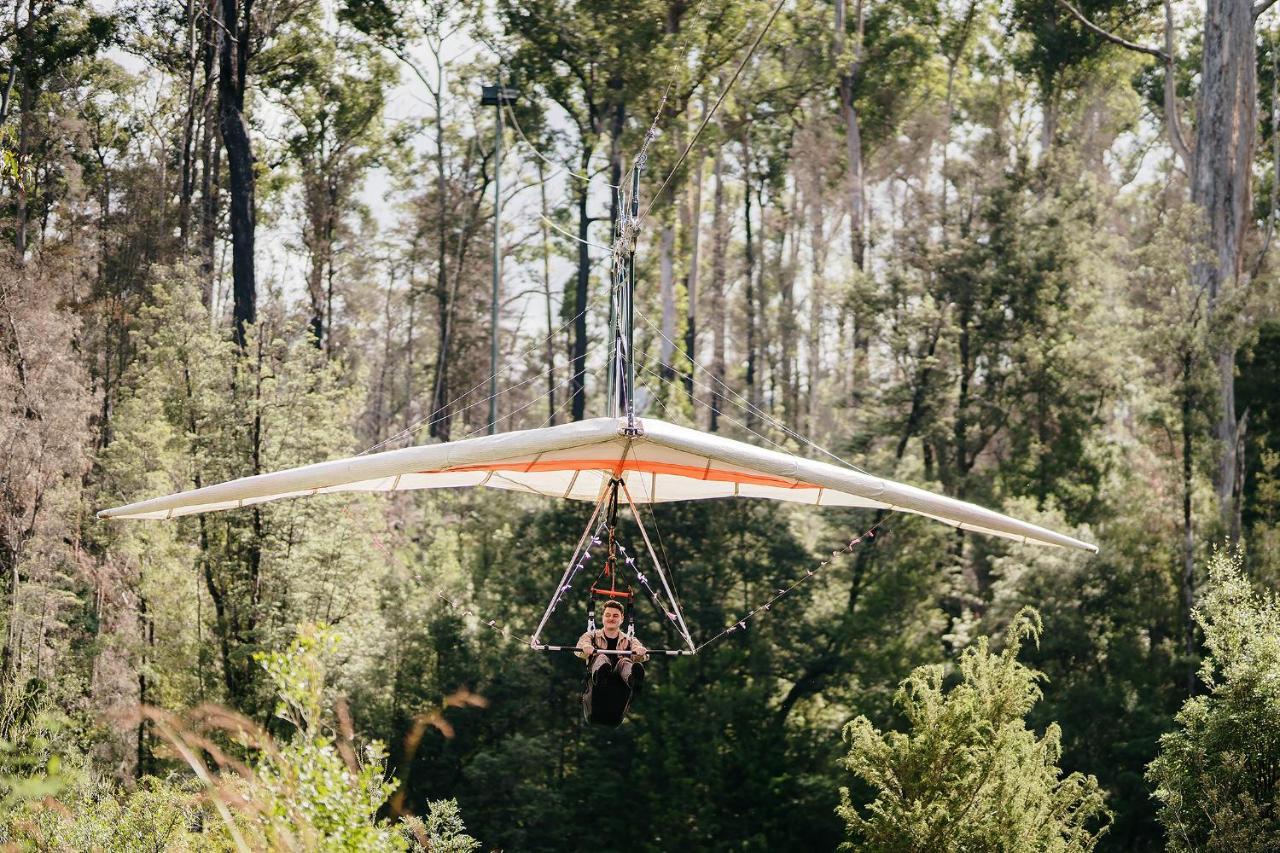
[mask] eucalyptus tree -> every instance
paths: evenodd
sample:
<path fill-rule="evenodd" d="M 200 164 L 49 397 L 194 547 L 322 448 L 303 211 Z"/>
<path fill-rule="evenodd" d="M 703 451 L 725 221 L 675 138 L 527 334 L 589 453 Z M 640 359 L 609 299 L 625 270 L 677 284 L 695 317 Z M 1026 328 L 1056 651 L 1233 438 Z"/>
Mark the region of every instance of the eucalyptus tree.
<path fill-rule="evenodd" d="M 373 47 L 343 32 L 328 32 L 319 20 L 305 18 L 282 34 L 276 45 L 262 57 L 267 69 L 263 77 L 264 87 L 276 97 L 292 119 L 285 145 L 298 170 L 303 212 L 302 241 L 308 255 L 307 290 L 310 303 L 310 327 L 316 346 L 333 356 L 335 283 L 341 255 L 350 252 L 357 237 L 351 224 L 361 205 L 357 194 L 371 167 L 378 165 L 395 142 L 386 133 L 384 111 L 387 92 L 397 81 L 396 69 Z"/>
<path fill-rule="evenodd" d="M 493 178 L 490 166 L 495 149 L 481 142 L 479 106 L 467 95 L 455 96 L 477 83 L 479 70 L 449 55 L 452 43 L 475 25 L 476 7 L 435 2 L 423 5 L 392 0 L 349 0 L 341 6 L 339 16 L 396 58 L 424 88 L 430 108 L 432 185 L 423 187 L 423 198 L 434 210 L 415 201 L 418 227 L 410 239 L 410 277 L 416 268 L 419 243 L 431 240 L 432 296 L 435 302 L 437 342 L 432 371 L 428 433 L 446 441 L 452 435 L 454 386 L 461 381 L 452 368 L 462 360 L 463 338 L 472 330 L 465 328 L 466 287 L 476 248 L 481 244 L 481 231 L 493 224 L 485 214 L 485 193 Z M 417 290 L 411 283 L 411 305 L 416 306 Z"/>
<path fill-rule="evenodd" d="M 1065 0 L 1058 0 L 1085 29 L 1100 39 L 1155 59 L 1164 67 L 1163 123 L 1172 153 L 1187 176 L 1188 198 L 1201 214 L 1202 241 L 1207 250 L 1193 258 L 1190 269 L 1197 287 L 1204 293 L 1209 316 L 1221 323 L 1224 312 L 1229 319 L 1251 281 L 1245 267 L 1246 245 L 1251 229 L 1254 155 L 1257 135 L 1257 70 L 1259 18 L 1274 5 L 1274 0 L 1224 0 L 1205 4 L 1203 17 L 1192 40 L 1199 43 L 1200 67 L 1195 92 L 1194 127 L 1190 133 L 1184 126 L 1179 96 L 1177 24 L 1171 0 L 1149 6 L 1148 24 L 1157 19 L 1164 36 L 1159 46 L 1143 43 L 1124 26 L 1128 22 L 1091 17 L 1088 9 L 1080 9 Z M 1233 516 L 1240 488 L 1236 471 L 1243 426 L 1235 411 L 1234 378 L 1239 332 L 1230 330 L 1216 347 L 1212 358 L 1220 377 L 1214 429 L 1217 441 L 1215 484 L 1220 514 L 1226 522 Z"/>
<path fill-rule="evenodd" d="M 5 208 L 12 218 L 8 224 L 19 260 L 24 260 L 31 245 L 33 221 L 42 227 L 47 223 L 64 179 L 59 130 L 50 120 L 60 113 L 61 91 L 75 86 L 76 73 L 114 38 L 116 22 L 112 16 L 99 14 L 86 3 L 43 0 L 24 4 L 14 1 L 0 26 L 0 61 L 6 74 L 0 92 L 0 137 L 9 168 L 4 169 Z"/>

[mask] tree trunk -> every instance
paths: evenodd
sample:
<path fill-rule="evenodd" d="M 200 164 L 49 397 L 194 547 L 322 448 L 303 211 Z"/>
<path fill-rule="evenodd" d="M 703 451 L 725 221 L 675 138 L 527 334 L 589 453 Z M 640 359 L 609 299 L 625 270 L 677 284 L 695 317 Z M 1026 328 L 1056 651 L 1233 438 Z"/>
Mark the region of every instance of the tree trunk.
<path fill-rule="evenodd" d="M 16 158 L 20 176 L 15 192 L 15 209 L 14 238 L 17 257 L 19 264 L 24 263 L 28 244 L 28 196 L 31 170 L 27 169 L 30 143 L 30 116 L 35 100 L 32 88 L 24 76 L 19 98 L 18 133 Z"/>
<path fill-rule="evenodd" d="M 687 305 L 687 314 L 684 344 L 684 350 L 689 359 L 688 372 L 684 380 L 686 392 L 691 401 L 694 397 L 694 385 L 696 370 L 696 337 L 698 329 L 698 287 L 699 277 L 703 156 L 700 152 L 691 152 L 692 166 L 688 200 L 689 261 L 685 282 Z M 703 110 L 705 115 L 707 104 L 704 97 Z"/>
<path fill-rule="evenodd" d="M 798 329 L 796 319 L 795 294 L 795 283 L 800 261 L 800 241 L 805 227 L 804 202 L 798 187 L 793 192 L 792 209 L 787 225 L 790 236 L 786 265 L 780 276 L 779 285 L 781 306 L 779 322 L 781 382 L 783 389 L 783 419 L 789 429 L 796 430 L 799 426 L 799 409 L 797 347 Z"/>
<path fill-rule="evenodd" d="M 856 33 L 853 54 L 848 70 L 839 76 L 839 99 L 845 134 L 850 214 L 850 243 L 853 262 L 859 270 L 864 269 L 865 243 L 865 196 L 862 143 L 859 118 L 854 102 L 854 91 L 860 71 L 863 51 L 864 15 L 862 0 L 856 0 L 854 12 Z M 843 61 L 846 47 L 846 0 L 835 0 L 835 38 L 834 47 L 837 61 Z"/>
<path fill-rule="evenodd" d="M 547 325 L 546 356 L 548 410 L 547 426 L 555 426 L 557 410 L 556 401 L 556 370 L 554 338 L 554 307 L 551 288 L 551 247 L 548 223 L 550 212 L 547 199 L 544 162 L 539 158 L 536 162 L 540 186 L 541 224 L 543 281 Z"/>
<path fill-rule="evenodd" d="M 726 320 L 725 313 L 726 253 L 728 238 L 727 216 L 725 211 L 724 168 L 724 155 L 722 146 L 717 149 L 713 166 L 714 182 L 713 221 L 711 268 L 710 321 L 712 325 L 713 341 L 709 421 L 709 431 L 717 432 L 723 403 L 723 390 L 725 377 L 725 348 Z"/>
<path fill-rule="evenodd" d="M 581 421 L 585 415 L 585 367 L 587 344 L 587 327 L 586 308 L 589 292 L 590 262 L 588 241 L 590 218 L 588 214 L 588 185 L 580 182 L 578 190 L 578 267 L 575 290 L 570 389 L 572 421 Z M 584 173 L 589 164 L 589 154 L 583 154 Z"/>
<path fill-rule="evenodd" d="M 255 216 L 255 183 L 252 147 L 244 112 L 244 98 L 247 80 L 252 0 L 244 0 L 243 11 L 239 0 L 222 0 L 224 24 L 228 31 L 236 34 L 235 40 L 224 36 L 221 42 L 219 78 L 221 138 L 227 154 L 230 198 L 230 227 L 232 239 L 233 301 L 234 340 L 242 351 L 246 342 L 246 326 L 256 322 L 256 284 L 254 266 Z"/>
<path fill-rule="evenodd" d="M 1190 198 L 1202 211 L 1210 256 L 1193 264 L 1193 282 L 1207 294 L 1211 313 L 1226 292 L 1237 284 L 1241 271 L 1242 247 L 1251 209 L 1251 169 L 1255 147 L 1257 82 L 1254 19 L 1250 0 L 1215 0 L 1205 5 L 1203 53 Z M 1235 345 L 1229 341 L 1214 355 L 1219 377 L 1219 399 L 1215 435 L 1219 442 L 1215 486 L 1223 519 L 1228 522 L 1235 476 L 1237 426 L 1234 393 Z"/>
<path fill-rule="evenodd" d="M 820 395 L 820 382 L 822 354 L 822 329 L 826 305 L 825 286 L 826 282 L 827 238 L 825 227 L 825 215 L 820 176 L 814 176 L 814 196 L 809 200 L 811 210 L 810 235 L 813 266 L 810 294 L 806 387 L 807 392 L 805 433 L 811 435 L 815 432 L 816 425 L 815 421 Z"/>
<path fill-rule="evenodd" d="M 669 381 L 674 375 L 672 364 L 674 359 L 675 321 L 676 306 L 675 301 L 674 270 L 675 224 L 668 220 L 663 224 L 660 236 L 659 247 L 660 272 L 661 330 L 662 336 L 659 349 L 660 375 Z"/>
<path fill-rule="evenodd" d="M 214 64 L 222 49 L 223 31 L 221 24 L 222 4 L 217 0 L 208 0 L 203 35 L 203 79 L 201 133 L 201 160 L 200 247 L 200 271 L 203 303 L 211 312 L 214 308 L 215 253 L 221 147 L 216 129 L 214 87 L 216 79 Z"/>
<path fill-rule="evenodd" d="M 1181 412 L 1183 488 L 1183 561 L 1181 582 L 1183 603 L 1183 639 L 1187 670 L 1186 675 L 1186 688 L 1189 695 L 1195 695 L 1197 663 L 1196 658 L 1193 610 L 1194 606 L 1194 565 L 1195 561 L 1192 504 L 1193 473 L 1192 396 L 1192 380 L 1193 356 L 1189 350 L 1183 357 L 1183 387 Z"/>
<path fill-rule="evenodd" d="M 445 159 L 445 130 L 443 118 L 442 81 L 438 76 L 437 84 L 432 91 L 434 96 L 435 118 L 437 221 L 437 259 L 435 289 L 437 316 L 438 343 L 434 368 L 435 380 L 433 384 L 432 409 L 428 430 L 429 436 L 448 442 L 451 435 L 451 414 L 448 410 L 449 400 L 449 367 L 452 332 L 451 322 L 453 309 L 448 274 L 448 228 L 449 224 Z M 437 71 L 442 76 L 443 70 L 437 53 Z"/>
<path fill-rule="evenodd" d="M 196 38 L 196 0 L 186 0 L 186 45 L 187 73 L 182 134 L 179 151 L 180 165 L 179 220 L 179 233 L 180 245 L 184 252 L 188 248 L 191 223 L 191 207 L 194 190 L 194 174 L 193 152 L 197 110 L 196 85 L 197 70 L 199 66 L 199 53 Z"/>

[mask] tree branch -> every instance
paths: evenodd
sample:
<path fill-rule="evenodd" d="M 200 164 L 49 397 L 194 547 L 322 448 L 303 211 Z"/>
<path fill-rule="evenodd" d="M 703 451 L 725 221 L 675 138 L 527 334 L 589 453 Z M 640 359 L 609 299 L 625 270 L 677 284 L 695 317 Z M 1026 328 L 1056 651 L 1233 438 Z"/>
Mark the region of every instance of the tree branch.
<path fill-rule="evenodd" d="M 1129 41 L 1106 30 L 1094 23 L 1067 0 L 1058 0 L 1059 4 L 1067 9 L 1087 29 L 1104 39 L 1127 49 L 1155 57 L 1168 64 L 1169 60 L 1168 54 L 1157 48 L 1150 47 Z M 1275 0 L 1263 0 L 1263 2 L 1275 2 Z"/>
<path fill-rule="evenodd" d="M 1276 0 L 1261 0 L 1252 7 L 1252 17 L 1255 20 L 1268 10 L 1272 6 L 1278 1 Z"/>
<path fill-rule="evenodd" d="M 1183 132 L 1182 123 L 1177 106 L 1176 83 L 1174 64 L 1173 30 L 1174 24 L 1170 0 L 1164 0 L 1165 23 L 1164 38 L 1165 47 L 1164 54 L 1165 73 L 1163 90 L 1166 119 L 1171 145 L 1183 165 L 1185 172 L 1190 176 L 1192 167 L 1192 159 L 1190 147 Z"/>

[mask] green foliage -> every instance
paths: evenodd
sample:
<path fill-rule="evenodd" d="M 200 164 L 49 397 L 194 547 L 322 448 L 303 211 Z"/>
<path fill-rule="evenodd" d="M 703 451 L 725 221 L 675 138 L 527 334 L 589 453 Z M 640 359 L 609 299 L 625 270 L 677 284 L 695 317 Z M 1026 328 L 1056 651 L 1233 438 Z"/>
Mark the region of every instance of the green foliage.
<path fill-rule="evenodd" d="M 36 710 L 33 703 L 40 701 L 33 692 L 10 688 L 3 693 L 5 718 L 0 745 L 0 813 L 7 817 L 24 804 L 56 795 L 75 778 L 74 770 L 68 766 L 59 734 L 65 730 L 69 721 L 62 715 L 51 709 Z M 14 714 L 14 697 L 25 708 Z"/>
<path fill-rule="evenodd" d="M 1273 849 L 1280 834 L 1280 665 L 1280 602 L 1274 594 L 1258 595 L 1242 571 L 1240 556 L 1220 551 L 1210 559 L 1208 584 L 1194 616 L 1203 632 L 1206 653 L 1199 675 L 1209 693 L 1188 699 L 1176 717 L 1178 728 L 1161 738 L 1159 756 L 1149 765 L 1148 776 L 1162 805 L 1159 813 L 1171 851 L 1260 851 Z"/>
<path fill-rule="evenodd" d="M 385 778 L 385 748 L 377 741 L 370 742 L 357 759 L 350 732 L 329 732 L 324 725 L 325 655 L 336 651 L 338 637 L 323 626 L 307 626 L 284 652 L 259 653 L 255 657 L 267 674 L 279 698 L 275 714 L 294 728 L 293 736 L 282 745 L 263 742 L 248 785 L 242 789 L 246 803 L 240 807 L 241 820 L 247 822 L 249 835 L 271 847 L 345 851 L 388 851 L 408 849 L 404 833 L 376 815 L 395 789 L 395 782 Z"/>
<path fill-rule="evenodd" d="M 456 801 L 452 800 L 428 801 L 428 814 L 425 820 L 416 816 L 404 818 L 404 825 L 414 841 L 413 850 L 428 853 L 469 853 L 482 847 L 479 842 L 467 835 Z"/>
<path fill-rule="evenodd" d="M 844 730 L 851 749 L 842 764 L 871 789 L 872 802 L 859 809 L 848 789 L 841 789 L 842 802 L 838 810 L 859 850 L 1092 850 L 1102 832 L 1095 823 L 1110 816 L 1094 777 L 1074 773 L 1063 778 L 1057 764 L 1060 757 L 1060 730 L 1052 724 L 1040 738 L 1025 725 L 1025 717 L 1042 695 L 1039 674 L 1016 660 L 1026 638 L 1039 641 L 1040 623 L 1037 613 L 1026 609 L 1010 623 L 1002 653 L 991 653 L 985 636 L 961 654 L 958 664 L 960 683 L 946 691 L 942 666 L 921 666 L 901 686 L 897 698 L 909 731 L 881 733 L 865 716 L 855 719 Z"/>

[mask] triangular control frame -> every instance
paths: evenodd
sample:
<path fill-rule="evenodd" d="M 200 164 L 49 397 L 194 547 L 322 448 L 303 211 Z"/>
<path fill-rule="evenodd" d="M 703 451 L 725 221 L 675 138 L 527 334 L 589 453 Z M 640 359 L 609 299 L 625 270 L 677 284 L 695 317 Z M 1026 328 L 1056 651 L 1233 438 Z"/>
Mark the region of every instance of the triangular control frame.
<path fill-rule="evenodd" d="M 605 531 L 613 542 L 619 494 L 625 498 L 665 594 L 665 601 L 642 570 L 635 563 L 635 558 L 626 552 L 625 546 L 618 544 L 623 560 L 641 586 L 645 588 L 658 610 L 676 629 L 688 648 L 648 649 L 648 654 L 675 656 L 696 654 L 698 648 L 692 638 L 662 562 L 654 547 L 624 480 L 616 477 L 611 479 L 603 490 L 576 546 L 573 554 L 530 640 L 530 648 L 540 651 L 576 651 L 576 645 L 554 645 L 541 642 L 541 635 L 551 616 L 565 596 L 572 590 L 574 580 L 591 559 L 590 546 L 602 543 L 601 534 Z M 631 653 L 626 651 L 597 650 L 598 653 L 618 655 Z M 593 617 L 589 614 L 588 630 L 594 625 Z"/>

